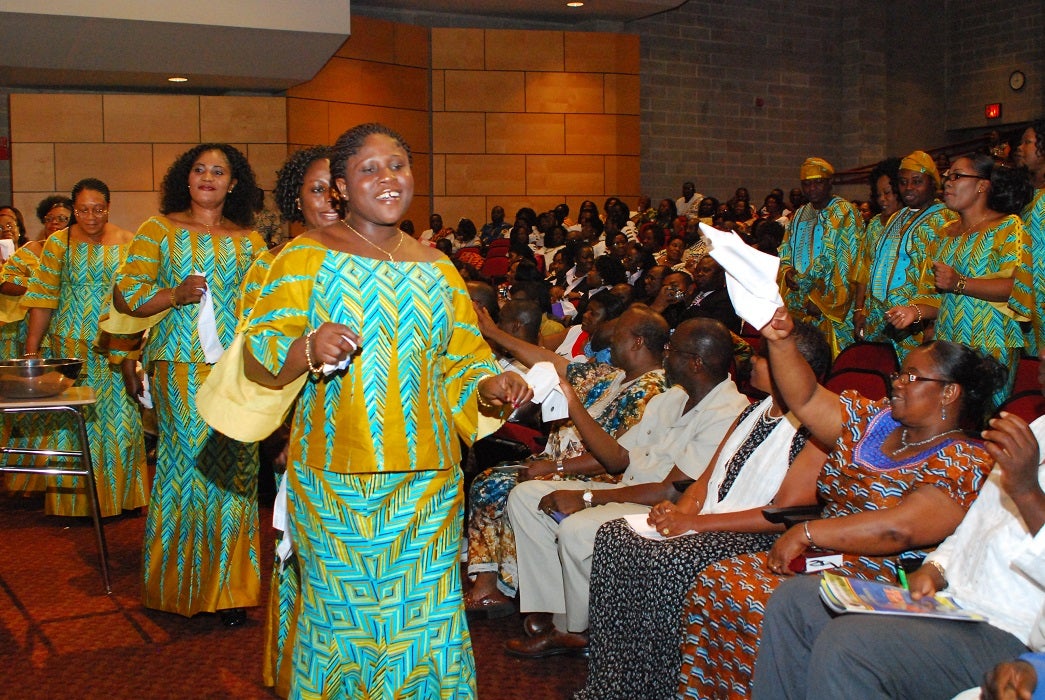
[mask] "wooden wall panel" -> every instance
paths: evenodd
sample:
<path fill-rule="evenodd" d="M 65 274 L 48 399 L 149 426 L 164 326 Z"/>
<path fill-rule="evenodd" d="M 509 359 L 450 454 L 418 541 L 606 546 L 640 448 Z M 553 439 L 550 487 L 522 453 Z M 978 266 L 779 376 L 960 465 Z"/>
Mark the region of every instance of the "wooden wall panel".
<path fill-rule="evenodd" d="M 484 31 L 480 29 L 454 28 L 432 28 L 431 33 L 431 66 L 433 70 L 452 69 L 464 69 L 483 70 L 485 66 L 484 49 Z"/>
<path fill-rule="evenodd" d="M 517 30 L 486 30 L 485 35 L 485 70 L 540 71 L 562 71 L 564 67 L 564 36 L 562 32 L 552 31 Z"/>
<path fill-rule="evenodd" d="M 521 112 L 526 111 L 526 74 L 519 72 L 493 71 L 472 71 L 448 70 L 444 73 L 444 110 L 449 111 L 487 111 Z"/>
<path fill-rule="evenodd" d="M 55 93 L 39 94 L 15 93 L 10 95 L 10 124 L 12 143 L 23 142 L 97 142 L 103 139 L 103 98 L 101 94 L 63 94 L 58 99 Z"/>
<path fill-rule="evenodd" d="M 554 114 L 489 113 L 486 118 L 486 153 L 510 153 L 519 154 L 540 153 L 557 154 L 564 153 L 565 141 L 565 132 L 563 114 Z"/>
<path fill-rule="evenodd" d="M 598 155 L 580 155 L 576 156 L 526 156 L 526 174 L 527 194 L 540 195 L 550 195 L 558 193 L 575 195 L 585 193 L 605 191 L 604 156 Z"/>
<path fill-rule="evenodd" d="M 526 111 L 534 112 L 589 113 L 602 113 L 604 108 L 604 82 L 601 75 L 585 73 L 542 73 L 526 73 Z"/>
<path fill-rule="evenodd" d="M 192 95 L 122 95 L 104 95 L 103 100 L 103 123 L 106 142 L 148 142 L 155 143 L 172 142 L 176 143 L 187 142 L 199 143 L 200 139 L 200 98 Z"/>

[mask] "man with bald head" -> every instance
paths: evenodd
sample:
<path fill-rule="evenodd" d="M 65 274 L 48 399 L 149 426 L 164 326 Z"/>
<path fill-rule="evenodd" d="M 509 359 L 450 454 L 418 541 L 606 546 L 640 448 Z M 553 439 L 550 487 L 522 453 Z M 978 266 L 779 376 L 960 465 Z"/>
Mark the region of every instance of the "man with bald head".
<path fill-rule="evenodd" d="M 665 347 L 664 368 L 672 389 L 650 400 L 640 421 L 616 440 L 589 416 L 576 396 L 567 386 L 571 417 L 593 457 L 610 473 L 623 473 L 620 483 L 600 483 L 532 481 L 519 484 L 509 495 L 508 514 L 515 532 L 519 571 L 520 611 L 535 614 L 527 619 L 527 631 L 534 635 L 508 641 L 507 652 L 528 659 L 586 650 L 588 619 L 588 583 L 596 533 L 600 525 L 628 514 L 647 513 L 653 504 L 680 496 L 673 486 L 675 480 L 700 478 L 730 426 L 748 403 L 728 375 L 733 349 L 730 333 L 721 323 L 710 319 L 694 319 L 681 323 Z M 616 352 L 638 341 L 618 323 L 612 343 Z"/>
<path fill-rule="evenodd" d="M 854 341 L 853 330 L 848 317 L 851 305 L 850 290 L 859 252 L 862 219 L 857 209 L 847 200 L 832 194 L 833 165 L 822 159 L 813 157 L 806 160 L 800 168 L 801 189 L 808 202 L 797 209 L 790 222 L 780 249 L 780 279 L 781 293 L 788 308 L 795 316 L 818 326 L 828 339 L 835 354 Z"/>

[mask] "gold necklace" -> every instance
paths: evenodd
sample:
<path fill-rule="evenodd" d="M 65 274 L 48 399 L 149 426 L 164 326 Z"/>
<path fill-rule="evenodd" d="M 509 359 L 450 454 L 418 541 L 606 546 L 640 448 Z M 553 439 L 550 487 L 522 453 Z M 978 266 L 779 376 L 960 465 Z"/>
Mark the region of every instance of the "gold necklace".
<path fill-rule="evenodd" d="M 989 218 L 990 218 L 991 214 L 987 214 L 974 224 L 968 227 L 958 235 L 963 236 L 967 234 L 978 227 L 983 223 Z"/>
<path fill-rule="evenodd" d="M 209 224 L 202 222 L 196 222 L 195 217 L 193 217 L 193 221 L 199 225 L 203 227 L 208 235 L 212 235 L 212 226 L 219 226 L 219 227 L 223 224 L 224 218 L 223 216 L 219 218 L 219 221 L 214 224 Z"/>
<path fill-rule="evenodd" d="M 348 224 L 345 219 L 340 219 L 341 223 L 350 231 L 356 235 L 366 243 L 388 257 L 390 262 L 395 262 L 393 254 L 398 251 L 404 239 L 404 235 L 402 231 L 397 229 L 398 237 L 398 242 L 390 252 L 370 240 Z"/>

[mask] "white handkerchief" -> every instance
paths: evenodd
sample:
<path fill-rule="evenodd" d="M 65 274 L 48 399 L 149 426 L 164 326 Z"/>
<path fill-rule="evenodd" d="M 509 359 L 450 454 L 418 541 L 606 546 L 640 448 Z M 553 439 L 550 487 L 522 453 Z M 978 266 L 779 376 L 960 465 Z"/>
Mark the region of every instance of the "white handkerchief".
<path fill-rule="evenodd" d="M 214 364 L 219 360 L 224 352 L 224 348 L 218 336 L 212 296 L 209 289 L 204 290 L 200 301 L 197 322 L 198 335 L 204 354 L 207 364 Z M 194 271 L 194 275 L 205 275 L 199 271 Z"/>
<path fill-rule="evenodd" d="M 760 329 L 770 322 L 777 308 L 783 305 L 777 280 L 779 268 L 779 258 L 762 252 L 744 243 L 736 233 L 719 231 L 701 222 L 700 228 L 705 236 L 713 244 L 709 254 L 725 269 L 728 294 L 738 315 L 756 329 Z"/>
<path fill-rule="evenodd" d="M 346 336 L 342 335 L 342 338 L 352 345 L 351 351 L 347 357 L 339 363 L 335 364 L 324 363 L 322 371 L 324 375 L 328 375 L 336 371 L 344 370 L 350 363 L 353 355 L 358 347 L 356 343 Z"/>
<path fill-rule="evenodd" d="M 280 563 L 280 571 L 282 571 L 285 563 L 293 553 L 293 544 L 291 534 L 287 524 L 287 476 L 285 472 L 280 481 L 280 485 L 273 506 L 273 528 L 282 531 L 283 535 L 276 549 L 276 553 Z"/>
<path fill-rule="evenodd" d="M 10 239 L 0 239 L 0 260 L 7 260 L 15 251 L 15 241 Z"/>
<path fill-rule="evenodd" d="M 665 535 L 656 530 L 653 526 L 648 524 L 648 512 L 646 513 L 625 515 L 624 518 L 628 526 L 637 534 L 647 539 L 658 541 L 666 540 L 685 535 L 696 534 L 693 530 Z"/>
<path fill-rule="evenodd" d="M 548 422 L 568 417 L 568 403 L 559 386 L 559 377 L 551 362 L 539 362 L 533 366 L 525 376 L 526 381 L 530 385 L 534 392 L 533 402 L 542 405 L 542 421 Z"/>
<path fill-rule="evenodd" d="M 143 392 L 138 398 L 139 401 L 144 408 L 151 409 L 154 407 L 151 395 L 148 377 L 147 375 L 142 375 Z"/>

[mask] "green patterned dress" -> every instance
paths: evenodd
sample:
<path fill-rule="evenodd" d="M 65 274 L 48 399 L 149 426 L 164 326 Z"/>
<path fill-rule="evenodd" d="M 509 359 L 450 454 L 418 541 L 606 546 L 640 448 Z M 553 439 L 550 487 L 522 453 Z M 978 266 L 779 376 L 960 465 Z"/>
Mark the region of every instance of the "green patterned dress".
<path fill-rule="evenodd" d="M 1022 221 L 1031 240 L 1032 256 L 1032 266 L 1017 269 L 1010 305 L 1021 314 L 1030 318 L 1030 324 L 1025 328 L 1026 353 L 1035 356 L 1045 348 L 1045 188 L 1035 190 L 1035 195 L 1022 214 Z M 1034 303 L 1028 303 L 1032 298 Z"/>
<path fill-rule="evenodd" d="M 912 302 L 938 308 L 935 338 L 960 343 L 997 358 L 1008 371 L 1008 383 L 995 392 L 993 399 L 995 409 L 1007 398 L 1015 380 L 1015 370 L 1024 345 L 1023 333 L 1020 322 L 1029 320 L 1019 312 L 1016 304 L 1002 302 L 990 302 L 967 295 L 939 292 L 935 287 L 935 277 L 928 261 L 940 261 L 967 277 L 993 279 L 1014 277 L 1020 269 L 1029 269 L 1031 265 L 1030 239 L 1019 218 L 1010 214 L 985 230 L 961 235 L 953 235 L 961 222 L 951 221 L 928 247 L 925 267 L 919 283 L 919 293 Z"/>
<path fill-rule="evenodd" d="M 42 347 L 50 357 L 72 357 L 85 359 L 77 384 L 92 387 L 97 402 L 85 409 L 87 430 L 102 516 L 110 516 L 146 505 L 148 501 L 147 469 L 140 410 L 126 394 L 119 365 L 110 362 L 110 356 L 92 350 L 98 331 L 98 317 L 110 307 L 112 281 L 127 251 L 127 245 L 104 245 L 75 241 L 70 245 L 68 230 L 50 236 L 45 243 L 39 265 L 22 300 L 24 307 L 53 309 Z M 48 477 L 45 506 L 48 514 L 84 516 L 89 514 L 89 502 L 82 477 Z M 48 438 L 48 448 L 67 450 L 75 446 L 75 438 L 70 429 L 59 429 Z"/>
<path fill-rule="evenodd" d="M 306 380 L 294 414 L 288 458 L 288 518 L 300 567 L 302 590 L 290 696 L 312 698 L 475 698 L 475 669 L 462 600 L 459 562 L 463 503 L 458 436 L 475 437 L 475 388 L 482 376 L 500 372 L 476 326 L 476 317 L 462 280 L 448 259 L 432 262 L 384 262 L 330 250 L 313 239 L 298 237 L 276 258 L 247 328 L 247 349 L 272 373 L 280 371 L 292 342 L 327 320 L 342 323 L 361 334 L 361 347 L 345 370 Z"/>
<path fill-rule="evenodd" d="M 210 429 L 195 409 L 195 395 L 209 373 L 197 330 L 199 304 L 193 304 L 170 310 L 152 327 L 143 355 L 156 408 L 159 436 L 153 494 L 146 526 L 143 559 L 143 601 L 147 607 L 185 615 L 258 605 L 260 584 L 257 494 L 258 461 L 256 445 L 237 442 Z M 236 309 L 242 281 L 254 257 L 267 247 L 255 232 L 239 236 L 212 236 L 182 228 L 164 217 L 153 217 L 140 226 L 115 283 L 133 310 L 198 270 L 204 273 L 213 298 L 218 335 L 224 347 L 230 344 L 237 324 Z"/>

